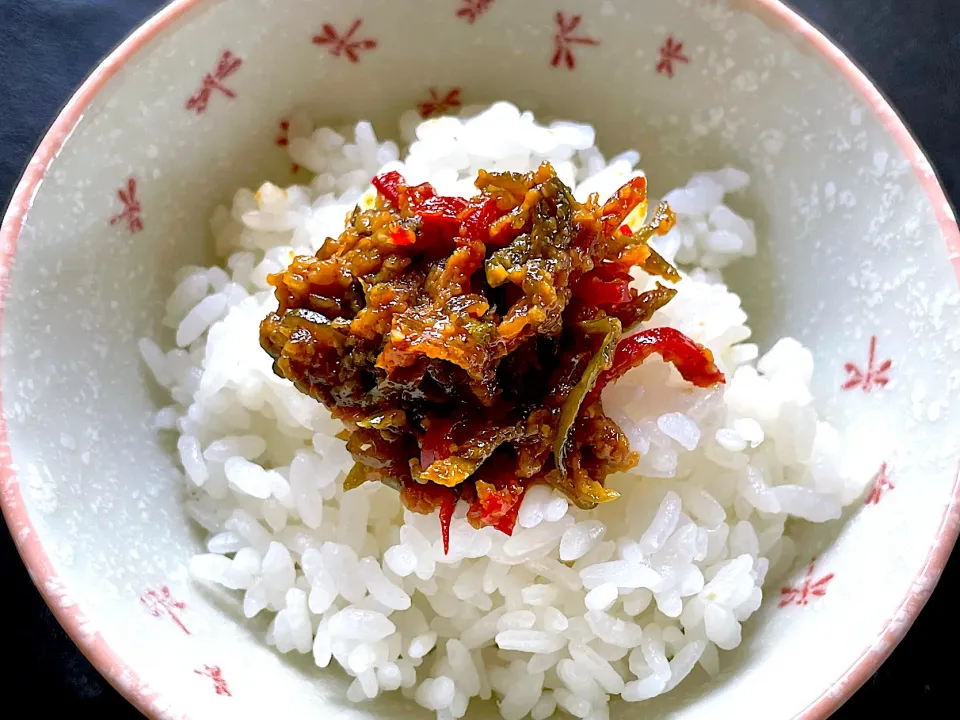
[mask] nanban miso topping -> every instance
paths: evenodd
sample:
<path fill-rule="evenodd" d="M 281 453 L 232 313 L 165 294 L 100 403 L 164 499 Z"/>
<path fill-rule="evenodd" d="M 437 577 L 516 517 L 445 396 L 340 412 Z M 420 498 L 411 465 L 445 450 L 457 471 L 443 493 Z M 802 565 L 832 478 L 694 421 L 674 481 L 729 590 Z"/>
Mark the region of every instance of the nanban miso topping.
<path fill-rule="evenodd" d="M 725 381 L 709 351 L 672 328 L 635 331 L 677 292 L 664 284 L 642 293 L 630 286 L 632 267 L 675 283 L 679 273 L 647 244 L 651 237 L 669 232 L 676 219 L 665 203 L 654 209 L 648 223 L 634 233 L 624 221 L 636 210 L 646 214 L 646 179 L 634 177 L 602 205 L 595 195 L 580 204 L 548 163 L 528 174 L 480 172 L 475 184 L 480 193 L 469 199 L 439 196 L 430 184 L 410 185 L 395 171 L 374 178 L 378 196 L 371 210 L 353 209 L 339 238 L 329 238 L 314 256 L 297 256 L 285 271 L 269 276 L 280 306 L 260 323 L 261 346 L 274 358 L 274 371 L 326 406 L 344 424 L 346 444 L 356 463 L 344 482 L 347 489 L 378 480 L 397 488 L 407 509 L 425 514 L 439 508 L 445 543 L 458 499 L 469 503 L 468 519 L 475 527 L 492 526 L 511 534 L 524 492 L 533 483 L 549 483 L 585 509 L 619 496 L 604 485 L 609 474 L 631 468 L 639 459 L 617 424 L 602 412 L 601 389 L 656 352 L 688 381 L 702 387 Z"/>

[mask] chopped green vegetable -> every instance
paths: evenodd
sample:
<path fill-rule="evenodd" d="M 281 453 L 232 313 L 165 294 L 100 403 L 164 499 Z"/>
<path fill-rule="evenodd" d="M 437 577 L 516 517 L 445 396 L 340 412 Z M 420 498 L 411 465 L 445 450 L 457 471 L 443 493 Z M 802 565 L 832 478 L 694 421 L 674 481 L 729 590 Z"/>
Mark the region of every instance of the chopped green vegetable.
<path fill-rule="evenodd" d="M 581 327 L 589 334 L 604 332 L 605 334 L 598 350 L 587 366 L 581 378 L 572 390 L 561 410 L 560 421 L 554 445 L 554 454 L 556 466 L 562 475 L 566 475 L 565 456 L 565 448 L 569 434 L 576 420 L 583 402 L 592 389 L 599 375 L 611 365 L 614 353 L 622 332 L 622 326 L 618 319 L 610 317 L 581 323 Z"/>

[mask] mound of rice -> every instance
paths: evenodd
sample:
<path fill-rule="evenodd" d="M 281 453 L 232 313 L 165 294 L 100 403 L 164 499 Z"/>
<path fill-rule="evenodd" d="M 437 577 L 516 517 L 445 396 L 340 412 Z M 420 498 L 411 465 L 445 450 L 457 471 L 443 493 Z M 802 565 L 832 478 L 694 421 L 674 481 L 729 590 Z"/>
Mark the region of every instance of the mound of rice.
<path fill-rule="evenodd" d="M 463 717 L 472 698 L 497 696 L 504 719 L 548 718 L 559 708 L 578 718 L 607 719 L 611 695 L 634 703 L 672 690 L 698 665 L 711 675 L 719 672 L 719 650 L 731 650 L 741 642 L 741 625 L 762 603 L 764 582 L 794 562 L 794 545 L 784 528 L 790 516 L 813 522 L 835 519 L 860 492 L 863 480 L 843 471 L 838 434 L 811 407 L 812 354 L 793 339 L 780 340 L 759 362 L 738 297 L 723 285 L 716 270 L 757 248 L 752 225 L 723 204 L 724 195 L 744 188 L 748 176 L 734 169 L 698 174 L 667 197 L 680 218 L 677 227 L 657 244 L 661 253 L 687 267 L 676 298 L 648 324 L 673 326 L 711 349 L 729 381 L 722 389 L 691 389 L 672 368 L 654 357 L 603 392 L 604 406 L 643 455 L 638 467 L 611 482 L 624 497 L 590 512 L 580 511 L 546 486 L 527 492 L 513 537 L 467 524 L 462 505 L 453 521 L 449 554 L 443 555 L 438 519 L 403 512 L 395 491 L 374 483 L 344 494 L 340 483 L 352 464 L 327 410 L 272 373 L 270 357 L 258 346 L 258 322 L 276 304 L 264 278 L 286 266 L 294 254 L 313 254 L 327 237 L 340 234 L 348 210 L 374 197 L 368 181 L 383 169 L 398 169 L 412 182 L 430 181 L 443 194 L 471 194 L 478 169 L 528 171 L 547 159 L 581 200 L 595 190 L 604 199 L 638 171 L 639 153 L 630 150 L 608 161 L 597 151 L 592 127 L 565 122 L 539 126 L 532 116 L 504 103 L 426 122 L 404 115 L 400 130 L 410 148 L 401 162 L 395 142 L 379 143 L 369 123 L 359 122 L 348 136 L 294 117 L 289 148 L 293 160 L 316 174 L 309 186 L 237 191 L 231 208 L 218 208 L 211 223 L 223 266 L 183 268 L 166 308 L 165 324 L 175 331 L 177 348 L 165 352 L 150 339 L 140 342 L 143 358 L 175 403 L 156 414 L 157 428 L 175 431 L 188 489 L 187 512 L 208 531 L 207 550 L 189 562 L 193 577 L 241 592 L 245 616 L 268 612 L 273 619 L 264 639 L 280 652 L 310 653 L 321 669 L 334 661 L 354 678 L 347 697 L 356 702 L 398 689 L 443 720 Z M 638 272 L 637 285 L 653 284 Z"/>

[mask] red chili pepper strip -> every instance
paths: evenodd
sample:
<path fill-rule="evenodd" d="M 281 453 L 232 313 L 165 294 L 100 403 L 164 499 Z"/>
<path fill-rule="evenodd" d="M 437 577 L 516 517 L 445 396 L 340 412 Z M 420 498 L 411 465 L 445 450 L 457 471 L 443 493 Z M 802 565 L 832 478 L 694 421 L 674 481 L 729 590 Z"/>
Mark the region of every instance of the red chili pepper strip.
<path fill-rule="evenodd" d="M 445 489 L 448 491 L 444 495 L 440 505 L 439 514 L 444 551 L 444 555 L 449 554 L 450 527 L 456 507 L 458 499 L 458 493 L 453 489 Z"/>
<path fill-rule="evenodd" d="M 496 200 L 489 198 L 478 204 L 474 200 L 460 217 L 461 222 L 460 233 L 461 237 L 486 243 L 490 243 L 490 229 L 493 224 L 503 213 L 498 207 Z"/>
<path fill-rule="evenodd" d="M 501 519 L 495 526 L 496 529 L 508 536 L 512 536 L 518 516 L 519 511 L 525 491 L 523 492 L 511 508 Z"/>
<path fill-rule="evenodd" d="M 495 220 L 490 227 L 488 232 L 489 238 L 486 242 L 493 247 L 501 248 L 510 244 L 515 238 L 521 234 L 523 228 L 522 224 L 515 224 L 515 216 L 512 214 L 503 214 Z"/>
<path fill-rule="evenodd" d="M 605 386 L 621 377 L 629 370 L 642 364 L 646 358 L 655 353 L 674 365 L 685 380 L 700 387 L 708 387 L 725 381 L 724 375 L 714 363 L 712 353 L 706 348 L 696 343 L 676 329 L 664 327 L 646 330 L 622 340 L 617 347 L 611 367 L 599 376 L 585 404 L 597 399 Z"/>
<path fill-rule="evenodd" d="M 458 197 L 436 196 L 426 199 L 416 207 L 416 213 L 421 218 L 424 228 L 434 228 L 457 234 L 460 224 L 460 217 L 469 207 L 466 200 Z"/>
<path fill-rule="evenodd" d="M 636 207 L 647 201 L 647 181 L 643 175 L 632 179 L 619 188 L 615 194 L 604 204 L 601 215 L 602 231 L 604 235 L 611 236 Z"/>
<path fill-rule="evenodd" d="M 445 459 L 450 456 L 450 445 L 453 433 L 459 422 L 451 418 L 431 418 L 421 443 L 421 456 L 420 460 L 422 468 L 427 468 L 437 460 Z"/>
<path fill-rule="evenodd" d="M 595 305 L 618 305 L 628 302 L 632 299 L 628 280 L 618 278 L 609 280 L 600 279 L 594 275 L 590 275 L 581 278 L 572 285 L 573 295 Z"/>
<path fill-rule="evenodd" d="M 430 183 L 423 183 L 415 186 L 405 186 L 401 187 L 398 207 L 401 211 L 408 210 L 419 215 L 420 208 L 427 202 L 436 197 L 436 191 Z"/>
<path fill-rule="evenodd" d="M 493 526 L 508 535 L 512 534 L 521 502 L 525 492 L 525 488 L 513 483 L 503 488 L 499 488 L 492 484 L 484 481 L 478 481 L 475 485 L 476 499 L 468 510 L 468 519 L 474 527 Z"/>
<path fill-rule="evenodd" d="M 633 235 L 633 232 L 629 225 L 625 224 L 622 224 L 619 229 L 619 232 L 623 235 L 628 237 Z"/>
<path fill-rule="evenodd" d="M 504 496 L 492 484 L 482 481 L 477 481 L 475 487 L 477 498 L 471 506 L 468 512 L 468 518 L 472 520 L 475 526 L 480 527 L 497 523 L 509 509 L 510 505 L 506 504 Z"/>
<path fill-rule="evenodd" d="M 392 243 L 397 246 L 406 246 L 413 245 L 416 241 L 416 234 L 409 228 L 398 227 L 389 231 L 389 236 Z"/>
<path fill-rule="evenodd" d="M 448 550 L 450 525 L 460 496 L 459 489 L 444 487 L 433 483 L 421 484 L 408 477 L 403 480 L 400 490 L 401 501 L 404 506 L 412 512 L 420 514 L 430 514 L 439 509 L 440 522 L 445 554 Z"/>
<path fill-rule="evenodd" d="M 613 262 L 601 262 L 590 272 L 590 276 L 594 276 L 603 280 L 622 280 L 629 283 L 632 279 L 629 266 Z"/>
<path fill-rule="evenodd" d="M 373 178 L 372 183 L 379 193 L 393 206 L 404 211 L 408 210 L 420 218 L 424 230 L 440 231 L 483 242 L 495 247 L 509 243 L 515 233 L 504 233 L 502 238 L 490 239 L 491 227 L 505 214 L 498 207 L 496 199 L 470 200 L 452 196 L 438 196 L 433 186 L 427 183 L 409 187 L 400 172 L 391 171 Z M 395 237 L 390 234 L 396 245 L 408 245 L 412 243 L 407 236 Z"/>
<path fill-rule="evenodd" d="M 405 179 L 396 171 L 391 171 L 375 177 L 374 176 L 372 183 L 377 190 L 388 202 L 395 207 L 399 206 L 400 187 L 406 185 Z"/>

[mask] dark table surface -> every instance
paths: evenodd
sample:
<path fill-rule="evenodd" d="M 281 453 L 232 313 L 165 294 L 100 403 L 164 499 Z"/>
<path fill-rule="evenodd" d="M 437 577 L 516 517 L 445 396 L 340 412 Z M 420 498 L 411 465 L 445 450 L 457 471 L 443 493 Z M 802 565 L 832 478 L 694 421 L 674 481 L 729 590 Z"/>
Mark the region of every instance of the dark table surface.
<path fill-rule="evenodd" d="M 901 112 L 932 159 L 955 206 L 960 198 L 960 4 L 957 0 L 792 0 L 791 4 L 842 45 L 874 79 Z M 47 125 L 92 67 L 134 27 L 163 4 L 162 0 L 0 0 L 0 207 L 5 207 L 16 181 Z M 73 646 L 35 591 L 7 534 L 0 530 L 0 616 L 7 625 L 3 633 L 4 654 L 11 660 L 0 677 L 0 695 L 10 698 L 35 689 L 44 689 L 41 716 L 96 713 L 100 720 L 134 718 L 139 714 L 108 685 Z M 945 658 L 947 648 L 960 641 L 960 631 L 954 617 L 955 596 L 960 587 L 960 561 L 954 560 L 915 626 L 879 672 L 834 717 L 840 720 L 893 717 L 895 709 L 909 708 L 916 717 L 956 717 L 956 711 L 943 713 L 952 694 L 948 686 L 956 661 Z"/>

